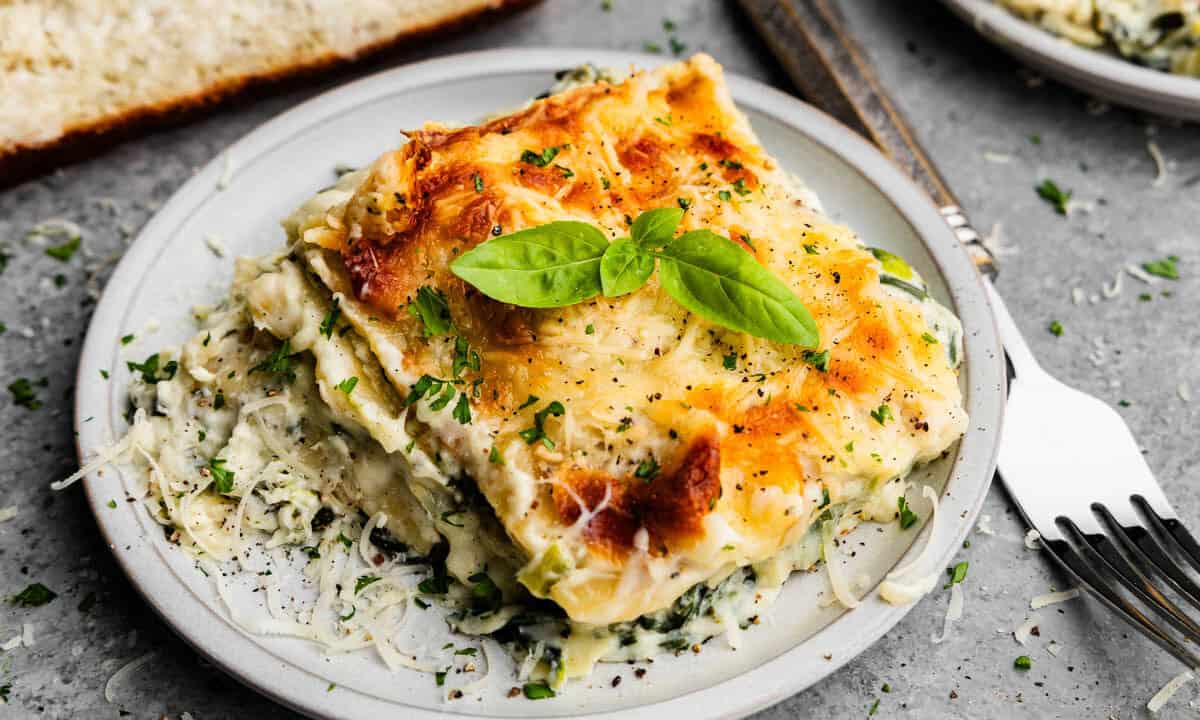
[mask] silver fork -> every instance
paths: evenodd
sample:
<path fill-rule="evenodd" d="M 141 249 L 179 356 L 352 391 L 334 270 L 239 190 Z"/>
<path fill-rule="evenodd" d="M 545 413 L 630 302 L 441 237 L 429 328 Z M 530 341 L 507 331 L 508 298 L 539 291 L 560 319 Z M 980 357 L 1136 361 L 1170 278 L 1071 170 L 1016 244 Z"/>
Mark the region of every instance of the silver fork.
<path fill-rule="evenodd" d="M 1110 405 L 1055 380 L 1037 363 L 989 278 L 984 280 L 1011 368 L 1008 400 L 998 459 L 999 476 L 1029 523 L 1039 534 L 1044 551 L 1098 600 L 1191 669 L 1200 668 L 1200 658 L 1181 642 L 1179 636 L 1200 644 L 1200 625 L 1178 606 L 1181 600 L 1200 612 L 1200 588 L 1185 568 L 1200 572 L 1200 546 L 1180 521 L 1155 479 L 1127 425 Z"/>

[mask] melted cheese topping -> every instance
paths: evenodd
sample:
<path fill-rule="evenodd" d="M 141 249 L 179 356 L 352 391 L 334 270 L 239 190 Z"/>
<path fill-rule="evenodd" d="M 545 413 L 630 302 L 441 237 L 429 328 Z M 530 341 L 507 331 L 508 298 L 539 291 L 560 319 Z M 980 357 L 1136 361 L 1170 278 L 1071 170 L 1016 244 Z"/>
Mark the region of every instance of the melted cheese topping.
<path fill-rule="evenodd" d="M 886 269 L 853 233 L 818 213 L 763 150 L 727 92 L 719 65 L 704 55 L 626 80 L 575 88 L 479 126 L 452 129 L 432 124 L 410 134 L 408 143 L 309 203 L 286 223 L 290 235 L 308 248 L 303 255 L 402 397 L 423 375 L 452 378 L 458 337 L 480 354 L 480 369 L 461 374 L 472 411 L 470 424 L 452 417 L 453 402 L 412 404 L 404 422 L 433 445 L 412 453 L 449 476 L 463 470 L 473 477 L 527 563 L 519 578 L 532 593 L 552 598 L 578 623 L 623 622 L 668 606 L 692 585 L 771 558 L 803 537 L 827 503 L 848 504 L 862 518 L 892 519 L 896 505 L 869 502 L 890 481 L 944 452 L 967 426 L 954 364 L 946 351 L 958 323 L 934 305 L 879 282 Z M 687 205 L 682 230 L 706 228 L 738 240 L 803 300 L 818 324 L 829 367 L 817 370 L 804 350 L 725 330 L 690 314 L 652 282 L 632 295 L 549 310 L 515 308 L 489 300 L 448 272 L 453 257 L 492 236 L 567 218 L 596 224 L 614 239 L 628 234 L 628 219 L 650 208 Z M 448 297 L 454 328 L 451 334 L 430 337 L 408 307 L 422 286 L 438 288 Z M 256 323 L 285 339 L 293 330 L 271 318 L 297 301 L 283 292 L 250 293 Z M 543 417 L 548 443 L 529 443 L 520 433 L 551 400 L 563 403 L 565 414 Z M 636 471 L 652 460 L 662 469 L 647 479 Z M 549 162 L 523 162 L 527 150 Z"/>

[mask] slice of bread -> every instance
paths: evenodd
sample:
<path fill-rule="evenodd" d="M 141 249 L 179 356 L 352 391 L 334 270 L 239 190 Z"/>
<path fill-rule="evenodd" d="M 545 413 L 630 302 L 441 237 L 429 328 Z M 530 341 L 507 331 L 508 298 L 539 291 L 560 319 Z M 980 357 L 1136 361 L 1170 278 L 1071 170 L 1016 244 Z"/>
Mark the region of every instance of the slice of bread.
<path fill-rule="evenodd" d="M 56 164 L 90 154 L 139 129 L 176 119 L 189 111 L 218 102 L 252 86 L 349 62 L 419 35 L 461 27 L 484 16 L 531 3 L 537 0 L 8 0 L 0 3 L 0 86 L 4 99 L 0 106 L 0 187 Z"/>

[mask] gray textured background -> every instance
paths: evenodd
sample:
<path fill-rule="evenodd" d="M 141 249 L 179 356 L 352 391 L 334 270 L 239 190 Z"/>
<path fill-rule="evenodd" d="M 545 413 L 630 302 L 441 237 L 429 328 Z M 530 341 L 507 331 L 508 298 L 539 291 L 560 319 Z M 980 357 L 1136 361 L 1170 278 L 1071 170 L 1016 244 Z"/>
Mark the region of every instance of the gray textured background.
<path fill-rule="evenodd" d="M 1101 113 L 1086 98 L 1050 82 L 1039 83 L 932 2 L 842 0 L 856 35 L 878 65 L 885 82 L 982 231 L 999 224 L 1016 253 L 1004 257 L 1000 289 L 1044 364 L 1072 384 L 1117 404 L 1144 445 L 1148 460 L 1186 520 L 1200 527 L 1200 504 L 1190 491 L 1198 475 L 1197 413 L 1180 385 L 1200 388 L 1196 241 L 1200 140 L 1197 129 L 1115 108 Z M 110 558 L 78 489 L 56 495 L 46 485 L 75 468 L 70 412 L 76 355 L 92 309 L 85 290 L 90 268 L 115 258 L 150 215 L 198 167 L 253 127 L 334 83 L 330 81 L 232 108 L 179 129 L 153 134 L 91 161 L 0 193 L 0 237 L 12 257 L 0 283 L 0 386 L 20 376 L 48 379 L 43 408 L 33 412 L 0 398 L 0 506 L 19 504 L 21 516 L 0 526 L 0 593 L 7 596 L 38 579 L 60 593 L 57 600 L 36 610 L 0 606 L 0 643 L 34 622 L 37 645 L 0 654 L 0 685 L 12 683 L 10 706 L 0 708 L 0 717 L 174 717 L 187 710 L 197 719 L 293 717 L 291 713 L 245 689 L 197 657 L 150 613 Z M 940 628 L 948 593 L 934 592 L 877 645 L 823 683 L 763 713 L 760 718 L 864 716 L 879 697 L 878 718 L 1143 717 L 1145 700 L 1180 669 L 1175 662 L 1085 600 L 1041 610 L 1041 637 L 1022 650 L 1009 634 L 1026 616 L 1028 598 L 1062 583 L 1042 559 L 1022 546 L 1023 527 L 998 486 L 984 506 L 998 534 L 975 536 L 962 558 L 970 561 L 965 618 L 943 645 L 929 642 Z M 547 0 L 542 6 L 479 33 L 413 51 L 363 70 L 463 50 L 512 45 L 561 45 L 639 50 L 647 40 L 667 47 L 660 20 L 671 17 L 688 49 L 709 51 L 729 69 L 786 88 L 786 80 L 732 4 L 721 0 L 613 1 L 613 12 L 601 12 L 601 0 Z M 1180 256 L 1183 280 L 1146 287 L 1126 276 L 1120 296 L 1075 305 L 1072 287 L 1093 295 L 1122 267 L 1169 254 Z M 49 217 L 66 217 L 84 226 L 86 254 L 62 265 L 23 239 L 32 225 Z M 151 649 L 161 649 L 153 673 L 125 683 L 114 706 L 103 700 L 103 684 L 117 667 Z M 1035 184 L 1049 176 L 1092 208 L 1066 219 L 1055 214 L 1032 192 Z M 1145 144 L 1154 133 L 1173 170 L 1162 187 L 1152 187 L 1155 170 Z M 1195 717 L 1190 687 L 1178 695 L 1161 717 Z M 1012 659 L 1025 652 L 1034 658 L 1031 672 L 1015 672 Z M 1056 318 L 1066 329 L 1057 339 L 1045 327 Z M 985 160 L 985 152 L 1009 157 L 1007 164 Z M 98 600 L 86 613 L 78 607 L 90 594 Z M 1062 647 L 1056 658 L 1044 649 L 1051 639 Z"/>

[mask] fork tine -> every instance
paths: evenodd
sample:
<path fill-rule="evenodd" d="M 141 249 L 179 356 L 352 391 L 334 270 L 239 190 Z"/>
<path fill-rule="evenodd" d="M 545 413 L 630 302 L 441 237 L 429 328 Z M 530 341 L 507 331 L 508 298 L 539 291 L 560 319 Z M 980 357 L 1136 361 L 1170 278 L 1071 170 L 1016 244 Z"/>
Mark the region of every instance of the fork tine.
<path fill-rule="evenodd" d="M 1160 545 L 1151 532 L 1140 526 L 1121 526 L 1104 506 L 1097 505 L 1092 508 L 1100 515 L 1109 529 L 1129 555 L 1135 557 L 1141 566 L 1152 568 L 1166 583 L 1195 608 L 1200 609 L 1200 587 L 1189 577 Z"/>
<path fill-rule="evenodd" d="M 1159 534 L 1174 541 L 1174 547 L 1192 566 L 1196 571 L 1200 573 L 1200 545 L 1177 519 L 1171 518 L 1162 518 L 1141 495 L 1133 495 L 1131 499 L 1133 503 Z"/>
<path fill-rule="evenodd" d="M 1135 567 L 1122 556 L 1108 537 L 1102 534 L 1086 534 L 1072 520 L 1064 517 L 1058 521 L 1070 530 L 1082 554 L 1096 571 L 1104 570 L 1128 592 L 1135 596 L 1152 609 L 1163 619 L 1193 642 L 1200 643 L 1200 627 L 1183 613 L 1171 600 L 1167 598 Z"/>
<path fill-rule="evenodd" d="M 1155 624 L 1139 610 L 1114 591 L 1107 581 L 1091 569 L 1086 561 L 1064 540 L 1047 540 L 1043 538 L 1042 543 L 1048 554 L 1063 570 L 1091 593 L 1093 597 L 1110 610 L 1132 625 L 1135 629 L 1185 664 L 1189 668 L 1200 667 L 1200 658 L 1182 646 L 1171 636 Z"/>

